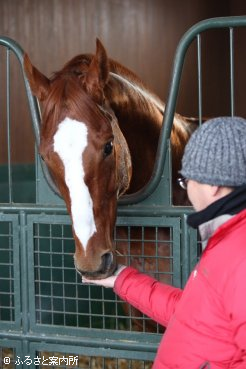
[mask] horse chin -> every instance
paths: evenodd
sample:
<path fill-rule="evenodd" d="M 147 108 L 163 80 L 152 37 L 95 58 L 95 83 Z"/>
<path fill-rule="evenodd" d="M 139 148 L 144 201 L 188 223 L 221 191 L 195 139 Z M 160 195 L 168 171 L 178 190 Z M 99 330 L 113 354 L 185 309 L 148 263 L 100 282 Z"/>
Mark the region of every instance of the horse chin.
<path fill-rule="evenodd" d="M 79 270 L 76 268 L 76 271 L 80 274 L 78 275 L 83 276 L 87 279 L 94 280 L 98 280 L 107 278 L 114 274 L 117 268 L 117 264 L 115 262 L 111 267 L 106 270 L 100 270 L 91 272 L 87 271 L 83 271 Z"/>

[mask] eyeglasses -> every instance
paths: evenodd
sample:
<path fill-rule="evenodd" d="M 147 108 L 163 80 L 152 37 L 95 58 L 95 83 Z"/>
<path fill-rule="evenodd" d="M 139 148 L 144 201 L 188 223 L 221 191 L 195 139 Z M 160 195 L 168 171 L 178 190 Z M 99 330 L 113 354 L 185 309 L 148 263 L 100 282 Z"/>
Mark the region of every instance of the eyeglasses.
<path fill-rule="evenodd" d="M 177 179 L 178 184 L 179 184 L 182 189 L 187 190 L 187 185 L 188 179 L 184 178 L 185 177 L 181 177 Z"/>

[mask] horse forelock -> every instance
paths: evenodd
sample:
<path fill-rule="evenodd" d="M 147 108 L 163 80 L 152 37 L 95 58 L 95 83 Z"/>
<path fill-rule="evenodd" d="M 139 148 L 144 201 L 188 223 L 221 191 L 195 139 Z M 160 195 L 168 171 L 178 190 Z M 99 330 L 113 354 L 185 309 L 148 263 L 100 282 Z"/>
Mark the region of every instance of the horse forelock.
<path fill-rule="evenodd" d="M 93 100 L 83 89 L 83 87 L 79 77 L 74 74 L 61 74 L 59 72 L 53 76 L 51 90 L 44 105 L 43 117 L 44 129 L 48 126 L 54 129 L 57 127 L 57 124 L 68 116 L 71 118 L 86 122 L 94 122 L 94 124 L 101 124 L 103 114 L 97 105 Z"/>
<path fill-rule="evenodd" d="M 63 73 L 70 72 L 77 74 L 82 73 L 87 71 L 93 57 L 93 55 L 91 54 L 81 54 L 74 57 L 64 65 L 64 66 L 60 72 Z"/>

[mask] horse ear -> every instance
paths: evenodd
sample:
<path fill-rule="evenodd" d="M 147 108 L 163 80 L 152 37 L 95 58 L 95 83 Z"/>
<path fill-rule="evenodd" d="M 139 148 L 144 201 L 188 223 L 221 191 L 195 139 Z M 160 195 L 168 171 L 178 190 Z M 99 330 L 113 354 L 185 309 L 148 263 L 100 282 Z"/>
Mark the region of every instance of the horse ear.
<path fill-rule="evenodd" d="M 109 74 L 109 64 L 107 54 L 105 48 L 98 38 L 96 41 L 96 53 L 92 59 L 87 72 L 85 79 L 85 87 L 88 93 L 93 97 L 97 97 L 103 94 L 103 90 L 108 80 Z"/>
<path fill-rule="evenodd" d="M 25 74 L 29 82 L 33 95 L 35 96 L 41 101 L 45 100 L 49 92 L 50 88 L 50 80 L 46 77 L 33 66 L 27 54 L 25 54 L 23 63 L 24 67 Z"/>

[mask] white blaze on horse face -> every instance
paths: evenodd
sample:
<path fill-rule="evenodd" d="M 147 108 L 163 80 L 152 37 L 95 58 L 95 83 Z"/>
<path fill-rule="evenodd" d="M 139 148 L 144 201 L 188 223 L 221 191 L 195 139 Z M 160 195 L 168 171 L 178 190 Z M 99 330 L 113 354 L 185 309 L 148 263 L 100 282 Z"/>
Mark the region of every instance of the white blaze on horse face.
<path fill-rule="evenodd" d="M 93 202 L 87 186 L 84 181 L 84 173 L 82 157 L 84 151 L 87 146 L 87 128 L 84 123 L 68 118 L 64 118 L 66 119 L 59 124 L 56 134 L 54 136 L 54 151 L 58 154 L 64 165 L 65 177 L 65 181 L 70 193 L 71 207 L 71 214 L 73 222 L 73 227 L 76 235 L 80 241 L 85 251 L 86 251 L 87 244 L 91 236 L 96 232 L 96 228 L 93 213 Z"/>

